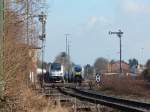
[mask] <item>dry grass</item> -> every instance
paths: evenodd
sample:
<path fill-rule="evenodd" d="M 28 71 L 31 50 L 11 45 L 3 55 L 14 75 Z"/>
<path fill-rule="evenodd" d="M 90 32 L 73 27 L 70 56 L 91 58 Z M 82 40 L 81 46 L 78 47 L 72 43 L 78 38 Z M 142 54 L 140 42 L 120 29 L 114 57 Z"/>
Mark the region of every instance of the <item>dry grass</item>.
<path fill-rule="evenodd" d="M 68 112 L 68 109 L 66 107 L 62 107 L 60 104 L 60 103 L 55 104 L 51 101 L 49 100 L 45 97 L 41 95 L 34 93 L 36 92 L 32 90 L 28 88 L 29 89 L 24 90 L 24 93 L 22 93 L 24 101 L 24 104 L 27 104 L 25 105 L 26 107 L 26 111 L 29 112 Z"/>
<path fill-rule="evenodd" d="M 62 107 L 58 105 L 57 107 L 53 108 L 49 108 L 49 107 L 44 110 L 43 112 L 70 112 L 68 108 Z"/>
<path fill-rule="evenodd" d="M 18 0 L 19 4 L 17 8 L 17 4 L 15 5 L 16 9 L 12 8 L 11 4 L 12 5 L 14 6 L 10 0 L 6 0 L 5 22 L 5 29 L 4 33 L 5 35 L 5 39 L 3 45 L 3 63 L 4 61 L 3 75 L 1 80 L 6 83 L 3 84 L 4 90 L 2 95 L 0 98 L 2 97 L 2 100 L 0 99 L 0 104 L 2 104 L 1 101 L 3 100 L 3 104 L 4 105 L 0 106 L 0 111 L 5 112 L 30 112 L 35 109 L 39 111 L 39 112 L 44 110 L 47 106 L 48 102 L 41 96 L 35 94 L 35 93 L 26 87 L 29 85 L 29 72 L 35 69 L 33 66 L 32 56 L 28 55 L 31 50 L 29 43 L 27 43 L 27 37 L 26 32 L 27 34 L 26 27 L 26 22 L 23 17 L 26 17 L 26 7 L 24 7 L 26 0 L 19 1 Z M 31 19 L 29 19 L 29 24 L 30 22 L 29 29 L 30 43 L 35 43 L 37 42 L 33 42 L 35 37 L 37 38 L 35 30 L 38 30 L 34 27 L 34 21 L 31 17 Z M 36 7 L 30 7 L 33 9 L 30 13 L 34 15 L 36 13 L 32 12 L 35 9 L 33 8 L 38 8 Z M 29 0 L 30 6 L 32 6 L 33 0 Z M 13 1 L 15 4 L 15 0 Z M 21 9 L 20 11 L 17 9 Z M 37 3 L 38 5 L 38 0 Z"/>
<path fill-rule="evenodd" d="M 29 18 L 29 29 L 28 35 L 30 38 L 30 42 L 26 43 L 29 38 L 27 38 L 26 11 L 26 0 L 14 0 L 13 3 L 9 0 L 6 0 L 5 22 L 5 29 L 4 33 L 5 35 L 5 39 L 3 45 L 3 63 L 4 61 L 3 75 L 1 80 L 6 83 L 3 84 L 4 89 L 3 94 L 0 98 L 2 97 L 2 99 L 0 99 L 0 112 L 55 112 L 53 111 L 58 112 L 56 111 L 63 112 L 67 112 L 67 109 L 62 108 L 60 105 L 53 105 L 53 103 L 48 101 L 45 97 L 39 95 L 30 89 L 28 88 L 29 82 L 29 72 L 35 70 L 34 64 L 32 60 L 32 56 L 30 56 L 29 52 L 31 52 L 31 47 L 38 43 L 37 36 L 38 35 L 37 31 L 38 29 L 36 23 L 33 18 Z M 36 14 L 38 11 L 37 9 L 35 13 L 34 10 L 39 8 L 40 2 L 44 0 L 37 0 L 35 3 L 35 0 L 29 0 L 29 13 L 31 16 Z M 15 5 L 15 1 L 17 1 L 16 3 Z"/>
<path fill-rule="evenodd" d="M 108 91 L 110 92 L 119 95 L 117 94 L 122 95 L 132 95 L 144 97 L 150 97 L 150 92 L 149 88 L 148 83 L 142 80 L 134 80 L 130 77 L 125 77 L 109 76 L 103 76 L 102 80 L 102 84 L 101 82 L 100 86 L 98 86 L 99 89 L 104 91 Z"/>

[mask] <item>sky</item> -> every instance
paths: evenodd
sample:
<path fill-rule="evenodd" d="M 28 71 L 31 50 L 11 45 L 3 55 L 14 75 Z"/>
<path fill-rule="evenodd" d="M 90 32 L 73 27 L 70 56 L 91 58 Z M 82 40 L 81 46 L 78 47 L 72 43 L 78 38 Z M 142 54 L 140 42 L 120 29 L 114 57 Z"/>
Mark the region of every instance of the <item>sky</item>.
<path fill-rule="evenodd" d="M 118 31 L 120 28 L 124 33 L 122 37 L 122 59 L 127 61 L 131 58 L 137 58 L 140 63 L 145 63 L 150 57 L 150 25 L 150 0 L 47 0 L 49 8 L 48 11 L 47 25 L 46 28 L 47 33 L 45 53 L 45 60 L 48 62 L 53 62 L 56 56 L 61 52 L 65 51 L 65 34 L 67 33 L 71 34 L 69 37 L 70 47 L 70 51 L 71 59 L 74 63 L 83 65 L 88 64 L 93 64 L 98 57 L 104 57 L 110 59 L 119 60 L 119 38 L 115 35 L 109 35 L 108 32 L 111 31 Z"/>

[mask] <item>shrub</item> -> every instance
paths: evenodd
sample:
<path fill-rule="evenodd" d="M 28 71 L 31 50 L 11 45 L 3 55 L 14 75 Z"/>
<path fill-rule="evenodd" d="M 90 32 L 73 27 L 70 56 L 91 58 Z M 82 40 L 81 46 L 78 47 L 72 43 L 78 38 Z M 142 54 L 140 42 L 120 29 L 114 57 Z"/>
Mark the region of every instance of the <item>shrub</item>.
<path fill-rule="evenodd" d="M 143 78 L 148 81 L 150 82 L 150 69 L 145 69 L 142 73 Z"/>
<path fill-rule="evenodd" d="M 144 96 L 150 96 L 150 91 L 147 85 L 148 85 L 147 82 L 146 82 L 143 80 L 134 80 L 130 77 L 123 77 L 111 76 L 107 77 L 109 76 L 103 76 L 102 81 L 101 88 L 99 89 L 103 90 L 107 90 L 112 92 L 116 94 L 125 95 L 129 95 Z"/>

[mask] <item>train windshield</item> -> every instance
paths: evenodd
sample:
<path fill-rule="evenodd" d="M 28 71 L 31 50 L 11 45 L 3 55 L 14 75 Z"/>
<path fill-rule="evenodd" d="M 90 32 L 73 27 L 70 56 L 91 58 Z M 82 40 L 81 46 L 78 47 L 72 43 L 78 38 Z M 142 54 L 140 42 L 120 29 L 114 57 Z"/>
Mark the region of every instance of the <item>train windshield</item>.
<path fill-rule="evenodd" d="M 77 66 L 73 69 L 77 72 L 81 72 L 82 70 L 82 68 L 78 66 Z"/>
<path fill-rule="evenodd" d="M 57 71 L 61 70 L 61 64 L 55 64 L 57 63 L 51 65 L 51 70 Z"/>

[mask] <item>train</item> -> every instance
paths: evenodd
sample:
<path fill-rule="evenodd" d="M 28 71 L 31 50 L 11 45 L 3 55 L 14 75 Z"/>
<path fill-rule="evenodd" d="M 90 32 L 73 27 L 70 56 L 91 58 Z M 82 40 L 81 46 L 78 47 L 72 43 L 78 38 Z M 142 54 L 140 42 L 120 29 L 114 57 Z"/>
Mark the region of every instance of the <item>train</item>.
<path fill-rule="evenodd" d="M 71 69 L 73 69 L 72 72 L 72 81 L 76 83 L 79 82 L 80 84 L 83 80 L 83 69 L 80 65 L 76 65 Z"/>
<path fill-rule="evenodd" d="M 49 68 L 48 71 L 49 77 L 48 77 L 51 82 L 54 82 L 59 81 L 64 82 L 65 81 L 64 78 L 64 66 L 62 64 L 58 63 L 52 63 Z"/>
<path fill-rule="evenodd" d="M 49 66 L 47 75 L 46 80 L 47 81 L 50 83 L 53 82 L 64 82 L 62 83 L 66 82 L 70 82 L 73 83 L 71 82 L 77 83 L 77 82 L 81 83 L 83 80 L 83 69 L 80 65 L 76 65 L 72 66 L 70 70 L 65 70 L 65 67 L 60 63 L 53 63 Z"/>

